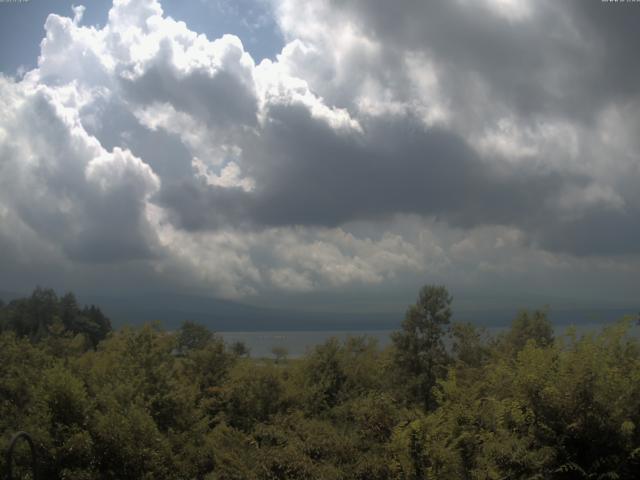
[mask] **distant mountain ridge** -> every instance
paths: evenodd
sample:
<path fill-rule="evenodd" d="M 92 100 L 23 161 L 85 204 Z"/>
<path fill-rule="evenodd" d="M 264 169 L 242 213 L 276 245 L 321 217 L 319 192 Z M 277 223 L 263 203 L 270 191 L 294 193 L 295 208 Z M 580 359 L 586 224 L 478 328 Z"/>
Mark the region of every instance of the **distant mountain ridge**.
<path fill-rule="evenodd" d="M 305 330 L 378 329 L 393 328 L 400 322 L 388 314 L 330 313 L 260 307 L 231 301 L 183 294 L 146 294 L 128 298 L 117 297 L 83 296 L 79 297 L 82 302 L 98 304 L 112 319 L 114 325 L 135 324 L 158 320 L 167 328 L 177 328 L 185 319 L 204 324 L 215 331 L 258 331 L 281 330 Z"/>
<path fill-rule="evenodd" d="M 166 329 L 176 329 L 184 320 L 191 320 L 205 325 L 215 331 L 277 331 L 281 330 L 298 331 L 341 330 L 385 330 L 399 328 L 405 312 L 403 308 L 393 312 L 376 313 L 330 312 L 307 311 L 299 308 L 293 309 L 265 307 L 195 295 L 156 292 L 133 295 L 100 295 L 84 293 L 77 293 L 78 302 L 83 305 L 96 304 L 110 318 L 115 328 L 125 325 L 139 325 L 146 322 L 159 321 Z M 551 304 L 550 320 L 556 325 L 607 323 L 612 322 L 628 314 L 637 314 L 637 309 L 613 306 L 563 306 L 555 310 Z M 500 308 L 474 308 L 468 307 L 456 309 L 454 300 L 454 320 L 468 322 L 485 326 L 507 326 L 521 308 L 508 307 Z M 0 297 L 6 302 L 30 293 L 0 292 Z"/>

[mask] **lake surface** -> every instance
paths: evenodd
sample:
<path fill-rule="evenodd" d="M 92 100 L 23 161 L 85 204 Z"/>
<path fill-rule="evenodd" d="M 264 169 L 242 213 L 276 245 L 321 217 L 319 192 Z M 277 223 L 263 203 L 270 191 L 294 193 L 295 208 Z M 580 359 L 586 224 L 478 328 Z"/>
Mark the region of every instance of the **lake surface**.
<path fill-rule="evenodd" d="M 300 357 L 316 346 L 323 343 L 331 337 L 335 337 L 342 341 L 351 336 L 365 336 L 374 338 L 378 343 L 378 347 L 386 347 L 391 343 L 390 334 L 395 330 L 366 330 L 342 331 L 329 330 L 325 331 L 268 331 L 246 332 L 218 332 L 228 344 L 238 341 L 243 341 L 250 350 L 251 357 L 257 358 L 262 357 L 273 357 L 272 351 L 273 347 L 283 347 L 287 350 L 290 357 Z M 611 323 L 587 323 L 576 326 L 577 334 L 600 331 L 602 327 Z M 493 336 L 507 329 L 508 327 L 485 327 L 487 333 Z M 555 327 L 556 335 L 563 335 L 566 331 L 569 325 L 559 325 Z M 632 330 L 633 335 L 638 335 L 640 329 L 636 326 Z"/>
<path fill-rule="evenodd" d="M 283 347 L 287 349 L 290 357 L 298 357 L 304 355 L 307 351 L 333 337 L 344 340 L 351 336 L 365 336 L 377 339 L 379 347 L 385 347 L 391 342 L 390 337 L 392 330 L 374 330 L 372 331 L 272 331 L 250 332 L 218 332 L 226 342 L 231 343 L 238 341 L 244 342 L 249 348 L 252 357 L 273 357 L 272 351 L 273 347 Z"/>

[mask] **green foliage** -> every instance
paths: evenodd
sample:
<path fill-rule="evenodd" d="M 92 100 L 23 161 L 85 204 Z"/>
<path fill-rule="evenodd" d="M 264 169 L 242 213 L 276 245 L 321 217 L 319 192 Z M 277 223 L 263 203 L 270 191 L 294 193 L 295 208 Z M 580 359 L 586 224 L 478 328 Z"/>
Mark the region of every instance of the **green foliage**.
<path fill-rule="evenodd" d="M 86 339 L 86 344 L 95 348 L 100 341 L 106 338 L 111 330 L 110 320 L 104 315 L 98 307 L 92 305 L 80 308 L 73 293 L 68 293 L 59 298 L 53 290 L 37 287 L 29 297 L 14 300 L 5 305 L 0 303 L 0 331 L 14 331 L 16 335 L 37 341 L 50 336 L 54 332 L 59 336 L 65 333 L 70 336 L 83 335 Z"/>
<path fill-rule="evenodd" d="M 527 343 L 531 341 L 536 345 L 542 347 L 548 347 L 553 343 L 554 339 L 553 328 L 548 318 L 548 311 L 545 309 L 531 312 L 524 310 L 519 313 L 512 323 L 511 329 L 497 340 L 504 351 L 515 355 L 524 348 Z"/>
<path fill-rule="evenodd" d="M 223 412 L 228 424 L 249 433 L 255 425 L 262 422 L 267 422 L 276 413 L 286 409 L 286 401 L 284 397 L 285 386 L 282 371 L 275 366 L 266 364 L 257 369 L 252 362 L 242 362 L 235 367 L 230 374 L 229 381 L 225 383 L 223 391 Z"/>
<path fill-rule="evenodd" d="M 462 367 L 471 368 L 478 368 L 484 365 L 488 361 L 490 351 L 485 340 L 486 333 L 470 323 L 453 323 L 451 330 L 451 335 L 453 340 L 452 349 L 455 360 L 460 363 Z"/>
<path fill-rule="evenodd" d="M 250 355 L 250 350 L 244 342 L 240 341 L 236 341 L 232 343 L 231 348 L 230 348 L 233 354 L 239 357 L 249 357 Z"/>
<path fill-rule="evenodd" d="M 371 338 L 330 339 L 301 358 L 277 363 L 270 359 L 252 359 L 200 325 L 186 322 L 178 332 L 167 332 L 154 325 L 116 330 L 94 345 L 88 333 L 75 333 L 78 317 L 92 315 L 79 307 L 71 294 L 58 299 L 49 291 L 39 290 L 31 298 L 9 304 L 0 310 L 4 331 L 0 333 L 0 439 L 6 444 L 15 431 L 26 430 L 35 438 L 42 478 L 87 480 L 182 479 L 220 480 L 331 479 L 377 480 L 460 479 L 636 479 L 640 470 L 640 342 L 631 317 L 601 331 L 578 337 L 574 331 L 555 339 L 545 311 L 520 313 L 509 330 L 494 340 L 470 324 L 453 324 L 448 352 L 443 339 L 451 316 L 451 298 L 443 287 L 424 287 L 389 349 L 381 350 Z M 17 463 L 26 464 L 26 449 L 19 448 Z M 0 476 L 5 471 L 4 456 L 0 456 Z"/>
<path fill-rule="evenodd" d="M 184 353 L 195 350 L 202 350 L 213 340 L 213 334 L 206 327 L 195 322 L 189 321 L 184 321 L 180 329 L 177 339 L 177 347 L 180 352 Z"/>
<path fill-rule="evenodd" d="M 452 316 L 451 307 L 452 298 L 444 286 L 427 285 L 421 289 L 416 304 L 409 307 L 402 325 L 402 330 L 393 334 L 392 338 L 395 348 L 394 359 L 400 379 L 411 399 L 422 403 L 426 409 L 434 408 L 434 400 L 432 390 L 438 380 L 445 375 L 448 357 L 443 340 L 443 336 Z"/>
<path fill-rule="evenodd" d="M 335 406 L 340 402 L 343 392 L 343 388 L 346 381 L 346 376 L 341 358 L 340 346 L 337 339 L 331 338 L 322 345 L 316 347 L 314 352 L 309 356 L 304 367 L 304 390 L 308 399 L 307 404 L 310 412 L 315 413 L 322 412 Z"/>

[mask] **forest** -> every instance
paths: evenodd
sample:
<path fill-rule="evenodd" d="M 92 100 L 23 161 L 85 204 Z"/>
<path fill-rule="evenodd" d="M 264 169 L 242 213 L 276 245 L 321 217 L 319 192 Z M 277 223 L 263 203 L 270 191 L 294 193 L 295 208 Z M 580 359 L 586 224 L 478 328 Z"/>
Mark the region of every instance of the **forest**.
<path fill-rule="evenodd" d="M 37 288 L 31 296 L 0 305 L 0 444 L 4 450 L 14 432 L 27 431 L 35 441 L 39 478 L 79 480 L 174 479 L 238 480 L 315 479 L 404 480 L 441 479 L 640 479 L 640 346 L 637 321 L 630 316 L 597 331 L 578 335 L 574 328 L 556 336 L 546 309 L 520 312 L 506 331 L 493 337 L 472 324 L 453 322 L 453 299 L 444 286 L 425 285 L 407 312 L 389 347 L 383 349 L 367 336 L 328 340 L 300 358 L 252 358 L 244 344 L 229 344 L 204 326 L 186 320 L 178 331 L 166 331 L 158 324 L 112 329 L 109 319 L 95 306 L 81 307 L 72 293 L 59 297 L 52 290 Z M 26 444 L 16 449 L 13 469 L 18 478 L 30 478 Z M 4 454 L 0 458 L 2 479 L 8 467 Z"/>

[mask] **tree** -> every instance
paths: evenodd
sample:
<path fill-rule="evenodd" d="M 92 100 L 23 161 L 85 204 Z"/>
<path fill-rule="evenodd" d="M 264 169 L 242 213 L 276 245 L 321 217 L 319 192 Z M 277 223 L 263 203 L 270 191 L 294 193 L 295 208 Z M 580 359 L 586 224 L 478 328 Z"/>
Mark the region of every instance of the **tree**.
<path fill-rule="evenodd" d="M 265 365 L 257 370 L 253 364 L 246 362 L 240 362 L 230 373 L 230 377 L 224 387 L 224 408 L 226 420 L 232 427 L 248 432 L 258 423 L 266 421 L 285 406 L 283 377 L 281 369 L 273 365 Z"/>
<path fill-rule="evenodd" d="M 29 297 L 14 300 L 0 310 L 0 323 L 4 324 L 3 329 L 14 331 L 19 336 L 28 337 L 33 340 L 41 340 L 49 335 L 54 331 L 61 335 L 60 327 L 71 334 L 82 334 L 94 348 L 104 339 L 111 330 L 111 323 L 98 307 L 94 306 L 80 308 L 73 293 L 68 293 L 59 298 L 53 290 L 37 287 Z"/>
<path fill-rule="evenodd" d="M 532 341 L 535 345 L 543 348 L 552 345 L 554 341 L 554 337 L 553 328 L 548 318 L 548 309 L 543 309 L 530 312 L 526 310 L 521 311 L 513 321 L 510 329 L 501 339 L 503 350 L 514 355 L 523 349 L 527 342 Z"/>
<path fill-rule="evenodd" d="M 99 307 L 92 305 L 88 307 L 84 307 L 80 313 L 83 320 L 78 331 L 80 333 L 85 333 L 89 338 L 95 348 L 99 342 L 105 339 L 107 335 L 112 329 L 110 320 L 102 312 Z"/>
<path fill-rule="evenodd" d="M 72 292 L 68 292 L 60 298 L 59 303 L 60 319 L 67 330 L 71 331 L 75 331 L 76 323 L 76 317 L 78 316 L 79 310 L 78 304 L 75 296 Z"/>
<path fill-rule="evenodd" d="M 239 357 L 249 357 L 250 355 L 250 350 L 248 346 L 242 341 L 234 341 L 231 346 L 231 350 L 233 354 Z"/>
<path fill-rule="evenodd" d="M 286 360 L 287 357 L 289 353 L 287 348 L 283 346 L 274 346 L 271 351 L 275 358 L 275 363 L 281 363 Z"/>
<path fill-rule="evenodd" d="M 304 393 L 306 397 L 305 406 L 313 414 L 333 408 L 343 400 L 343 388 L 347 380 L 344 370 L 344 361 L 339 341 L 333 336 L 323 344 L 316 346 L 312 353 L 306 357 L 302 367 L 303 371 Z"/>
<path fill-rule="evenodd" d="M 489 354 L 489 350 L 483 338 L 485 331 L 476 327 L 471 323 L 453 323 L 451 330 L 451 334 L 453 341 L 452 350 L 456 360 L 464 366 L 469 367 L 480 367 L 488 358 Z"/>
<path fill-rule="evenodd" d="M 4 301 L 0 298 L 0 333 L 1 333 L 7 329 L 7 322 L 6 318 L 7 314 L 7 310 L 5 309 L 5 305 Z"/>
<path fill-rule="evenodd" d="M 206 347 L 213 340 L 213 334 L 207 327 L 192 321 L 184 321 L 180 329 L 177 341 L 178 343 L 177 348 L 183 353 L 193 350 L 200 350 Z"/>
<path fill-rule="evenodd" d="M 445 374 L 448 357 L 443 341 L 446 326 L 450 323 L 452 298 L 444 286 L 426 285 L 420 291 L 416 304 L 409 307 L 401 326 L 403 330 L 392 333 L 392 340 L 395 347 L 394 356 L 394 362 L 402 377 L 403 383 L 408 386 L 410 395 L 416 400 L 422 403 L 427 410 L 433 408 L 435 403 L 431 390 L 435 385 L 437 380 Z"/>

